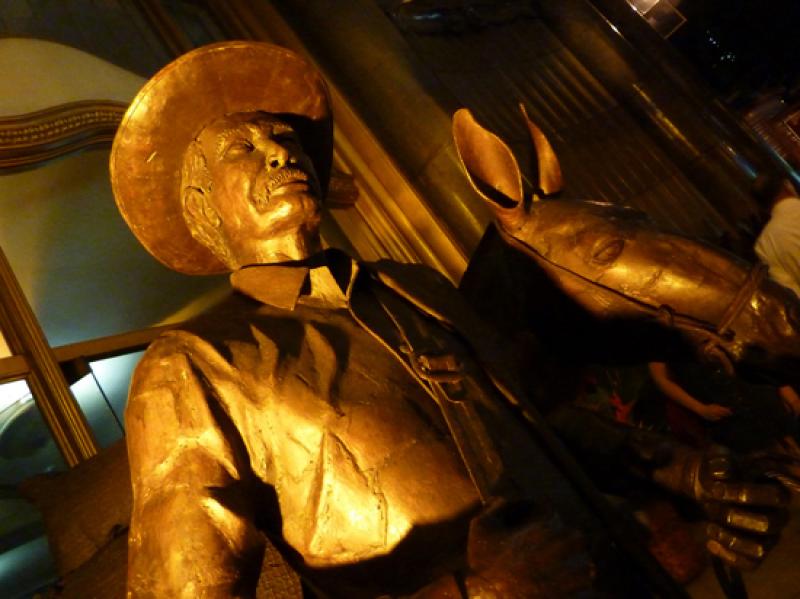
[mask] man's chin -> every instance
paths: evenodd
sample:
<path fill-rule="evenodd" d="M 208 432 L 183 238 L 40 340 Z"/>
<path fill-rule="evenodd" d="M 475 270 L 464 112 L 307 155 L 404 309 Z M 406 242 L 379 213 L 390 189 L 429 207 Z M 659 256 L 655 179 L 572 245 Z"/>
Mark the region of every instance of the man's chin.
<path fill-rule="evenodd" d="M 262 215 L 272 214 L 274 218 L 282 220 L 291 221 L 293 225 L 296 225 L 298 220 L 303 220 L 316 218 L 318 222 L 320 217 L 321 207 L 320 202 L 315 194 L 309 192 L 299 193 L 277 194 L 271 196 L 264 202 L 252 202 Z"/>
<path fill-rule="evenodd" d="M 300 209 L 293 211 L 282 218 L 275 229 L 275 232 L 280 235 L 290 234 L 294 232 L 298 235 L 308 236 L 309 235 L 318 235 L 318 232 L 321 219 L 321 212 L 315 208 L 313 209 Z"/>
<path fill-rule="evenodd" d="M 271 192 L 270 197 L 277 200 L 278 198 L 297 196 L 314 196 L 311 185 L 306 181 L 294 181 L 285 184 L 275 189 Z"/>

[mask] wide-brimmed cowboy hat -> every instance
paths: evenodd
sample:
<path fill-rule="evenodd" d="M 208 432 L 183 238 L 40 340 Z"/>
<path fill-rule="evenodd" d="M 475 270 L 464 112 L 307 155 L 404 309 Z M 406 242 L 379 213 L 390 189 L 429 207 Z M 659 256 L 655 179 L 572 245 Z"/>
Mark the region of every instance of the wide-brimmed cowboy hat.
<path fill-rule="evenodd" d="M 119 210 L 135 235 L 149 252 L 168 267 L 189 274 L 213 274 L 230 270 L 206 248 L 192 237 L 182 217 L 180 180 L 183 154 L 205 125 L 227 114 L 262 111 L 293 119 L 304 149 L 313 162 L 323 190 L 327 186 L 332 156 L 332 122 L 327 87 L 317 70 L 289 50 L 268 43 L 237 41 L 219 43 L 199 48 L 180 57 L 157 73 L 135 97 L 122 121 L 113 144 L 110 161 L 111 182 Z"/>

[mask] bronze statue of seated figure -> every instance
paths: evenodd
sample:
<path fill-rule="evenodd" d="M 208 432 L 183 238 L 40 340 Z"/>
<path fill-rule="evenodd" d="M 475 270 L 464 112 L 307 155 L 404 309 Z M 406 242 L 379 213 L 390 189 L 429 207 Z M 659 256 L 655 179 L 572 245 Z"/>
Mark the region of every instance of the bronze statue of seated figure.
<path fill-rule="evenodd" d="M 423 266 L 392 263 L 360 264 L 337 250 L 321 251 L 318 226 L 332 155 L 332 126 L 326 86 L 314 69 L 286 49 L 262 43 L 228 42 L 197 49 L 164 68 L 136 97 L 121 126 L 110 158 L 114 191 L 122 214 L 143 245 L 168 267 L 191 274 L 230 272 L 234 295 L 219 307 L 153 342 L 136 369 L 125 419 L 133 488 L 128 587 L 130 597 L 244 597 L 253 595 L 266 533 L 313 588 L 330 597 L 521 597 L 682 595 L 647 558 L 543 423 L 505 345 L 443 276 Z M 780 509 L 786 499 L 778 486 L 732 483 L 719 460 L 625 430 L 586 434 L 635 459 L 639 475 L 701 501 L 724 501 L 721 518 L 736 512 L 738 527 L 766 533 L 763 540 L 744 545 L 734 532 L 718 539 L 719 553 L 736 565 L 757 562 L 780 522 L 748 507 Z"/>

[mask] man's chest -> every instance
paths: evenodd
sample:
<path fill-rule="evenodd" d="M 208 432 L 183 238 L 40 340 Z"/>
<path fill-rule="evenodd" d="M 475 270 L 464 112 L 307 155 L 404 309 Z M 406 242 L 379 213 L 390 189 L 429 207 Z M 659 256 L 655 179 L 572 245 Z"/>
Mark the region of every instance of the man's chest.
<path fill-rule="evenodd" d="M 277 491 L 285 537 L 312 564 L 344 563 L 389 552 L 414 527 L 455 518 L 474 505 L 477 497 L 436 406 L 429 394 L 385 344 L 359 325 L 344 311 L 300 310 L 287 319 L 265 310 L 248 319 L 248 334 L 225 341 L 219 352 L 229 364 L 236 380 L 215 386 L 214 393 L 239 393 L 244 398 L 232 419 L 247 448 L 254 473 Z"/>

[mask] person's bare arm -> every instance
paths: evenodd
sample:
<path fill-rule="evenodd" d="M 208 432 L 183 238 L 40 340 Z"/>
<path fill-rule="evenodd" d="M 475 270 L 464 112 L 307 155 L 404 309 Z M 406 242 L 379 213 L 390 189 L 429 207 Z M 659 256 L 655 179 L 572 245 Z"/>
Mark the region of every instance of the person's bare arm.
<path fill-rule="evenodd" d="M 132 599 L 156 597 L 185 598 L 222 598 L 254 596 L 264 542 L 253 527 L 240 473 L 240 461 L 222 431 L 207 390 L 193 370 L 186 355 L 175 351 L 168 339 L 156 341 L 137 368 L 126 413 L 127 438 L 133 489 L 133 508 L 129 541 L 128 597 Z"/>
<path fill-rule="evenodd" d="M 731 415 L 732 411 L 728 408 L 717 404 L 704 404 L 696 399 L 678 384 L 671 376 L 667 365 L 662 362 L 652 362 L 648 364 L 651 376 L 659 389 L 671 400 L 686 408 L 706 420 L 715 421 Z"/>

